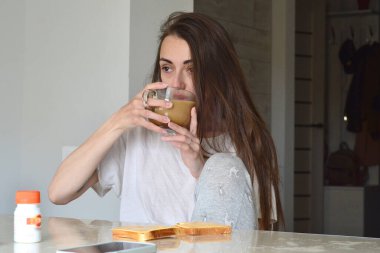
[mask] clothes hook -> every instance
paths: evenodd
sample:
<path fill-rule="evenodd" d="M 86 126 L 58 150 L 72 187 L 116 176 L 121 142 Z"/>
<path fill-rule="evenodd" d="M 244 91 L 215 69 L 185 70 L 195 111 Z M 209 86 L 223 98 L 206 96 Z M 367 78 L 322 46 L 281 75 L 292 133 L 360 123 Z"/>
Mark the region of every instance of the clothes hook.
<path fill-rule="evenodd" d="M 368 42 L 371 44 L 373 41 L 373 30 L 371 25 L 368 26 L 369 33 L 369 37 Z"/>
<path fill-rule="evenodd" d="M 331 44 L 335 44 L 336 40 L 336 36 L 334 27 L 332 25 L 331 28 L 331 38 L 330 42 Z"/>
<path fill-rule="evenodd" d="M 354 30 L 352 26 L 350 26 L 351 37 L 353 41 L 354 40 L 355 34 L 354 35 Z"/>
<path fill-rule="evenodd" d="M 372 39 L 373 35 L 373 30 L 371 25 L 369 25 L 368 29 L 369 27 L 369 33 Z"/>

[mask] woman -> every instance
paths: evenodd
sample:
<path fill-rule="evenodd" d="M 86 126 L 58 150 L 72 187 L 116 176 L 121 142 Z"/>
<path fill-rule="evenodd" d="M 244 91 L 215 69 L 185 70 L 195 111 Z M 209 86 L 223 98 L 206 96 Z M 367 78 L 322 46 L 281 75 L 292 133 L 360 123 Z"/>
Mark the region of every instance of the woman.
<path fill-rule="evenodd" d="M 173 13 L 163 25 L 152 80 L 144 89 L 163 89 L 168 86 L 177 87 L 193 92 L 196 97 L 196 107 L 192 108 L 190 129 L 186 129 L 175 124 L 166 117 L 155 113 L 145 107 L 141 99 L 142 91 L 104 123 L 95 133 L 63 162 L 54 177 L 49 188 L 49 197 L 54 203 L 64 204 L 78 197 L 92 186 L 100 196 L 113 188 L 121 200 L 120 219 L 124 221 L 172 224 L 178 222 L 192 220 L 202 220 L 221 222 L 232 225 L 234 229 L 256 228 L 259 217 L 259 229 L 272 229 L 282 225 L 283 219 L 278 187 L 279 183 L 278 167 L 274 145 L 266 126 L 254 107 L 248 92 L 247 85 L 232 43 L 223 27 L 215 21 L 204 15 L 195 13 Z M 149 99 L 148 106 L 170 108 L 172 103 L 161 100 Z M 147 119 L 166 123 L 176 134 L 170 134 Z"/>

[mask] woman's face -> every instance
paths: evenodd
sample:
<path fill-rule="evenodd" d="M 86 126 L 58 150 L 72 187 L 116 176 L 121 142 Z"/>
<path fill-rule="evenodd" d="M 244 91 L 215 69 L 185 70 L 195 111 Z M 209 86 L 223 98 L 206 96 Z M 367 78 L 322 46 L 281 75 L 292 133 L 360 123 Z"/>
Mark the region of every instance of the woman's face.
<path fill-rule="evenodd" d="M 195 94 L 193 83 L 193 62 L 192 62 L 190 49 L 186 41 L 178 37 L 173 35 L 169 35 L 163 40 L 160 51 L 160 58 L 159 62 L 160 66 L 160 71 L 162 82 L 166 83 L 172 87 L 176 87 L 190 91 Z"/>

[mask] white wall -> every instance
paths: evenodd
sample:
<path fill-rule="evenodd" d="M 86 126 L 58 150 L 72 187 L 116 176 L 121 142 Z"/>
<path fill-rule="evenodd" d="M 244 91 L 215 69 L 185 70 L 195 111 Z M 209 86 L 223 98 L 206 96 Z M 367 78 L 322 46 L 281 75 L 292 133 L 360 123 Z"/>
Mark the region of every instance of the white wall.
<path fill-rule="evenodd" d="M 281 188 L 280 188 L 285 219 L 285 231 L 293 231 L 294 203 L 293 199 L 294 187 L 294 69 L 295 41 L 294 37 L 295 19 L 295 0 L 272 0 L 272 50 L 271 71 L 272 83 L 271 88 L 272 92 L 271 121 L 271 131 L 277 150 L 281 179 Z"/>
<path fill-rule="evenodd" d="M 0 118 L 0 181 L 0 213 L 10 212 L 14 205 L 14 193 L 16 189 L 16 183 L 18 179 L 18 172 L 21 166 L 20 155 L 19 151 L 21 138 L 20 134 L 22 105 L 21 101 L 24 59 L 23 49 L 24 41 L 24 5 L 22 1 L 2 0 L 0 3 Z"/>
<path fill-rule="evenodd" d="M 131 63 L 130 64 L 130 89 L 129 91 L 130 97 L 134 96 L 147 84 L 151 82 L 151 73 L 153 70 L 155 57 L 158 44 L 158 39 L 160 26 L 169 14 L 175 11 L 193 11 L 193 0 L 146 0 L 140 1 L 131 1 L 131 28 L 131 34 L 132 34 L 130 42 L 131 49 L 130 54 Z"/>
<path fill-rule="evenodd" d="M 14 194 L 17 189 L 40 189 L 42 196 L 42 211 L 45 216 L 66 216 L 117 220 L 119 215 L 119 201 L 112 193 L 101 199 L 91 190 L 79 199 L 65 206 L 56 206 L 50 203 L 47 197 L 47 187 L 61 160 L 63 146 L 79 146 L 107 117 L 128 101 L 130 89 L 135 90 L 132 86 L 142 84 L 150 70 L 149 65 L 153 61 L 159 22 L 174 10 L 192 10 L 192 1 L 160 1 L 160 5 L 153 0 L 134 1 L 118 0 L 109 1 L 99 0 L 43 0 L 25 1 L 0 0 L 0 101 L 1 105 L 0 144 L 0 213 L 11 213 L 14 209 Z"/>

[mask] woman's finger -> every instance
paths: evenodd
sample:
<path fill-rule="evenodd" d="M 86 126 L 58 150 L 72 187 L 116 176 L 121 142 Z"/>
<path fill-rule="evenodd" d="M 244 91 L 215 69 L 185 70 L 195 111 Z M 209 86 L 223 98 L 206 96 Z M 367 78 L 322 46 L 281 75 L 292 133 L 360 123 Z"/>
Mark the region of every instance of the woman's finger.
<path fill-rule="evenodd" d="M 182 151 L 187 152 L 191 151 L 193 153 L 198 153 L 200 149 L 200 145 L 195 142 L 187 142 L 171 140 L 165 140 L 165 138 L 162 138 L 163 141 L 166 141 L 170 143 L 174 146 Z"/>
<path fill-rule="evenodd" d="M 177 133 L 173 135 L 174 134 L 166 134 L 161 137 L 162 140 L 165 141 L 176 143 L 182 147 L 185 147 L 182 145 L 186 145 L 187 147 L 191 147 L 195 150 L 199 150 L 200 140 L 195 136 L 191 134 L 188 130 L 183 128 L 179 126 L 174 123 L 170 122 L 169 125 L 171 125 L 171 129 L 175 130 Z"/>
<path fill-rule="evenodd" d="M 145 90 L 156 89 L 164 89 L 168 87 L 168 84 L 161 82 L 154 82 L 156 83 L 151 83 L 146 85 L 143 90 L 142 90 L 135 96 L 141 98 L 143 93 Z"/>
<path fill-rule="evenodd" d="M 138 120 L 138 125 L 139 125 L 145 128 L 158 133 L 160 134 L 164 134 L 167 132 L 164 129 L 156 125 L 150 121 L 146 118 L 140 117 Z"/>
<path fill-rule="evenodd" d="M 171 108 L 173 106 L 172 102 L 160 99 L 149 98 L 147 101 L 147 105 L 150 107 L 156 107 L 167 108 Z"/>
<path fill-rule="evenodd" d="M 136 95 L 137 98 L 139 98 L 144 108 L 155 107 L 170 108 L 172 107 L 172 103 L 168 101 L 166 101 L 162 99 L 156 99 L 152 98 L 150 92 L 154 92 L 154 90 L 158 90 L 167 88 L 168 84 L 166 84 L 161 82 L 157 82 L 157 83 L 148 84 L 141 92 Z"/>
<path fill-rule="evenodd" d="M 168 127 L 173 130 L 177 133 L 177 135 L 189 136 L 191 134 L 188 129 L 185 128 L 173 122 L 169 122 Z"/>
<path fill-rule="evenodd" d="M 167 117 L 167 116 L 155 113 L 154 112 L 147 109 L 145 109 L 141 111 L 141 117 L 142 117 L 147 120 L 151 119 L 165 124 L 169 123 L 170 121 L 169 117 Z"/>
<path fill-rule="evenodd" d="M 197 114 L 196 109 L 194 106 L 191 110 L 191 114 L 190 129 L 190 133 L 195 136 L 196 136 L 197 130 Z"/>

